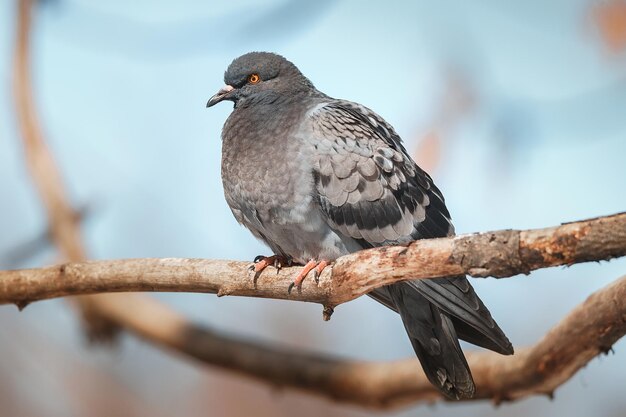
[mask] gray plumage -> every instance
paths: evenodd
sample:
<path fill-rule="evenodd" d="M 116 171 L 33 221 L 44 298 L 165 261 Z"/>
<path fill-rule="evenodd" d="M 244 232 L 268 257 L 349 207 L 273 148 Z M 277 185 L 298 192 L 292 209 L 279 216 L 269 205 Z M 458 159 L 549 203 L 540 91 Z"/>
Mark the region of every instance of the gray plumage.
<path fill-rule="evenodd" d="M 312 83 L 290 62 L 277 54 L 254 52 L 235 59 L 225 73 L 226 88 L 211 98 L 207 107 L 226 99 L 234 102 L 234 109 L 223 127 L 222 176 L 226 199 L 236 219 L 278 254 L 303 264 L 313 259 L 331 261 L 343 255 L 365 248 L 403 243 L 418 239 L 449 236 L 455 233 L 443 197 L 428 174 L 421 170 L 410 157 L 394 129 L 377 114 L 360 104 L 331 98 L 315 89 Z M 400 314 L 413 347 L 429 380 L 447 396 L 453 398 L 472 397 L 475 389 L 471 374 L 457 338 L 505 354 L 512 354 L 514 349 L 464 276 L 447 279 L 407 281 L 375 290 L 370 296 Z M 250 82 L 252 73 L 258 75 L 260 82 Z"/>

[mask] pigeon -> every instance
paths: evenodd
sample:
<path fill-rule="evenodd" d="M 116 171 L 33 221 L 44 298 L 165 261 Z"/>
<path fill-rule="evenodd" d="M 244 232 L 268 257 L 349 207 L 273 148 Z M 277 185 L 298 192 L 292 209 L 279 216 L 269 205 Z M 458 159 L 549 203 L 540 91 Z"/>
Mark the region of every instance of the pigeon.
<path fill-rule="evenodd" d="M 407 243 L 418 239 L 454 236 L 454 229 L 443 196 L 429 175 L 413 161 L 393 127 L 380 116 L 361 104 L 333 98 L 317 90 L 292 62 L 277 54 L 266 52 L 250 52 L 235 59 L 228 67 L 224 76 L 225 86 L 208 100 L 207 108 L 225 100 L 233 102 L 234 108 L 223 126 L 221 172 L 225 198 L 235 218 L 273 251 L 273 256 L 255 258 L 254 269 L 258 274 L 270 264 L 279 267 L 296 263 L 306 266 L 291 285 L 299 286 L 310 272 L 317 277 L 327 265 L 341 256 L 368 248 Z M 379 288 L 367 294 L 400 315 L 413 348 L 429 381 L 447 397 L 453 399 L 472 398 L 475 393 L 475 385 L 467 362 L 459 344 L 459 339 L 505 355 L 513 354 L 513 347 L 464 275 L 451 278 L 404 281 Z"/>

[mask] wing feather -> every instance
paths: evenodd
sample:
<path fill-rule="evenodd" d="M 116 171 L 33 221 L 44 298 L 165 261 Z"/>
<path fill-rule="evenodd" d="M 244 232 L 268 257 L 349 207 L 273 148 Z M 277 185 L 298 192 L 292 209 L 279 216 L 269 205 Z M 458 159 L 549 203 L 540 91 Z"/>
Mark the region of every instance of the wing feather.
<path fill-rule="evenodd" d="M 450 236 L 454 231 L 443 196 L 430 177 L 411 159 L 394 129 L 375 113 L 359 104 L 338 100 L 319 107 L 309 115 L 319 160 L 314 163 L 315 187 L 321 208 L 330 227 L 357 240 L 365 247 L 404 243 L 417 239 Z M 395 304 L 392 295 L 402 294 L 405 301 L 413 294 L 416 300 L 425 299 L 450 316 L 457 329 L 458 336 L 463 339 L 502 353 L 512 353 L 511 345 L 465 277 L 441 280 L 417 280 L 399 284 L 406 290 L 389 292 L 386 288 L 376 290 L 371 296 L 392 309 Z"/>

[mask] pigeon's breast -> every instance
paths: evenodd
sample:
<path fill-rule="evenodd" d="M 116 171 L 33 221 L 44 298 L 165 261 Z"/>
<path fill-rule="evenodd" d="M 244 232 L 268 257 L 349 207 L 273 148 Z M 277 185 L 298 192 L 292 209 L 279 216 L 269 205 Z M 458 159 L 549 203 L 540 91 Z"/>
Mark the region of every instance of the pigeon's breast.
<path fill-rule="evenodd" d="M 288 115 L 281 117 L 274 116 L 263 118 L 256 114 L 240 114 L 237 109 L 226 122 L 223 133 L 222 178 L 227 200 L 240 207 L 252 205 L 265 220 L 280 222 L 286 211 L 297 211 L 291 215 L 297 215 L 299 207 L 309 205 L 313 185 L 311 164 L 307 149 L 302 149 L 304 144 L 297 139 L 288 122 Z"/>
<path fill-rule="evenodd" d="M 222 178 L 226 199 L 237 220 L 270 246 L 274 252 L 290 256 L 300 263 L 313 258 L 333 259 L 355 249 L 333 232 L 323 218 L 314 195 L 313 160 L 314 146 L 303 134 L 302 129 L 287 128 L 295 124 L 289 118 L 276 115 L 267 119 L 241 115 L 237 109 L 226 122 L 223 133 L 222 168 Z"/>

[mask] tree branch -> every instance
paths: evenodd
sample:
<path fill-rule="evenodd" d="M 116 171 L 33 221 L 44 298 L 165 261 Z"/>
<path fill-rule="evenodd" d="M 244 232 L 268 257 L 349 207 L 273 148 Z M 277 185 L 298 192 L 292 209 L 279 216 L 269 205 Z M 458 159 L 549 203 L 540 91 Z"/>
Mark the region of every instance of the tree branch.
<path fill-rule="evenodd" d="M 55 166 L 54 160 L 43 138 L 43 134 L 38 119 L 34 102 L 30 79 L 29 47 L 30 43 L 31 11 L 33 7 L 33 0 L 19 0 L 18 9 L 16 44 L 13 63 L 13 89 L 18 125 L 20 129 L 26 162 L 49 218 L 50 233 L 54 241 L 58 243 L 64 243 L 56 245 L 67 260 L 81 260 L 85 258 L 85 252 L 81 242 L 80 231 L 77 225 L 79 217 L 68 202 L 59 170 Z"/>
<path fill-rule="evenodd" d="M 466 274 L 478 277 L 491 276 L 506 277 L 540 268 L 589 261 L 598 261 L 626 255 L 626 212 L 548 228 L 520 231 L 508 230 L 417 241 L 404 246 L 373 248 L 339 258 L 335 265 L 324 272 L 317 283 L 312 279 L 305 280 L 303 287 L 289 294 L 286 290 L 301 267 L 285 268 L 277 272 L 271 267 L 257 279 L 252 279 L 246 262 L 193 259 L 141 259 L 71 263 L 43 268 L 0 272 L 0 303 L 12 303 L 23 305 L 33 301 L 63 296 L 134 291 L 197 292 L 294 300 L 320 303 L 329 309 L 365 294 L 377 287 L 404 280 L 449 277 Z"/>
<path fill-rule="evenodd" d="M 47 214 L 50 238 L 64 259 L 77 262 L 87 259 L 79 227 L 80 216 L 73 208 L 69 202 L 60 171 L 56 166 L 53 156 L 46 144 L 37 114 L 30 75 L 30 38 L 32 22 L 32 12 L 36 3 L 32 0 L 17 0 L 17 19 L 14 57 L 13 62 L 13 92 L 17 119 L 23 145 L 26 164 Z M 96 297 L 78 297 L 74 300 L 79 307 L 90 340 L 112 340 L 120 328 L 118 324 L 114 323 L 98 310 Z"/>
<path fill-rule="evenodd" d="M 293 388 L 315 395 L 370 408 L 394 408 L 417 402 L 445 400 L 426 378 L 415 358 L 391 362 L 367 362 L 342 359 L 265 345 L 223 335 L 190 323 L 183 317 L 156 302 L 148 306 L 134 300 L 135 295 L 125 295 L 126 305 L 107 298 L 100 299 L 100 306 L 108 315 L 151 343 L 170 349 L 212 365 L 282 387 Z M 592 295 L 558 324 L 534 347 L 518 350 L 514 356 L 504 356 L 489 352 L 468 352 L 467 357 L 477 388 L 475 399 L 491 399 L 495 402 L 511 401 L 538 394 L 552 395 L 553 391 L 600 353 L 607 353 L 613 344 L 626 333 L 626 276 Z"/>

